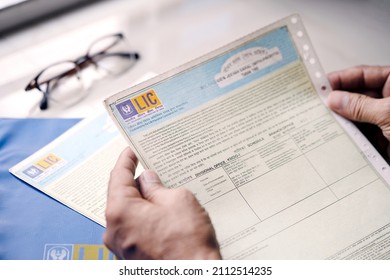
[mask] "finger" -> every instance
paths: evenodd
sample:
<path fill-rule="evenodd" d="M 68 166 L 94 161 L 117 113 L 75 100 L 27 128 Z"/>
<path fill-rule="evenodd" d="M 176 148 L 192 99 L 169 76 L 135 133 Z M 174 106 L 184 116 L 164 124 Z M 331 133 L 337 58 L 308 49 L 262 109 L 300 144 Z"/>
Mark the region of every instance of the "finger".
<path fill-rule="evenodd" d="M 329 107 L 334 111 L 342 116 L 354 121 L 366 122 L 380 126 L 384 125 L 385 118 L 389 115 L 389 102 L 384 99 L 375 99 L 365 95 L 355 93 L 351 93 L 343 91 L 332 91 L 329 95 L 327 101 Z"/>
<path fill-rule="evenodd" d="M 112 171 L 111 170 L 110 178 L 108 186 L 108 199 L 107 203 L 113 202 L 113 199 L 117 204 L 120 200 L 135 197 L 141 197 L 141 196 L 137 188 L 137 185 L 134 179 L 135 170 L 138 162 L 137 158 L 133 151 L 129 148 L 126 148 L 120 155 Z"/>
<path fill-rule="evenodd" d="M 167 190 L 163 185 L 160 178 L 159 177 L 154 171 L 150 170 L 145 170 L 139 177 L 138 179 L 142 196 L 149 201 L 156 203 L 159 203 L 163 197 L 166 190 Z"/>
<path fill-rule="evenodd" d="M 359 66 L 351 68 L 345 70 L 334 72 L 328 74 L 328 78 L 334 91 L 337 90 L 360 91 L 359 92 L 367 90 L 378 90 L 383 91 L 382 93 L 384 97 L 390 96 L 390 66 L 385 67 L 377 66 Z"/>

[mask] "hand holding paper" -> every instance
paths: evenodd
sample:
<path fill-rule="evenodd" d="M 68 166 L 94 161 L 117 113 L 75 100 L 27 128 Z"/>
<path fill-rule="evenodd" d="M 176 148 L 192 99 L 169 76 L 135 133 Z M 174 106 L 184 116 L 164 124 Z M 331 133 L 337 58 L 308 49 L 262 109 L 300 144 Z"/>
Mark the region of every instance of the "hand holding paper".
<path fill-rule="evenodd" d="M 390 195 L 387 177 L 388 166 L 357 128 L 350 122 L 330 112 L 323 103 L 331 88 L 298 15 L 293 15 L 284 19 L 165 74 L 128 89 L 106 99 L 106 108 L 145 168 L 155 170 L 166 188 L 177 189 L 184 188 L 190 190 L 209 214 L 214 226 L 223 259 L 336 259 L 383 258 L 390 249 L 377 245 L 377 238 L 390 231 L 389 208 Z M 162 221 L 155 221 L 149 216 L 141 229 L 134 224 L 128 227 L 131 238 L 138 238 L 133 232 L 135 228 L 139 231 L 139 244 L 147 243 L 142 234 L 158 231 Z M 169 211 L 165 214 L 166 222 L 161 231 L 172 227 L 178 218 Z M 137 242 L 121 243 L 118 249 L 129 249 Z M 166 203 L 177 210 L 188 209 L 180 204 Z M 162 236 L 150 236 L 148 240 L 161 241 Z M 111 217 L 119 223 L 122 214 Z M 136 213 L 145 212 L 142 206 Z M 164 257 L 157 252 L 153 257 Z M 119 226 L 115 233 L 123 232 Z"/>
<path fill-rule="evenodd" d="M 390 67 L 370 66 L 360 66 L 332 73 L 331 72 L 328 76 L 334 91 L 329 94 L 328 101 L 329 107 L 336 112 L 345 117 L 351 120 L 370 123 L 376 125 L 381 129 L 385 139 L 379 134 L 376 140 L 378 150 L 386 150 L 389 143 L 390 137 Z M 368 138 L 373 135 L 367 135 Z"/>
<path fill-rule="evenodd" d="M 390 67 L 361 66 L 337 72 L 329 74 L 329 79 L 332 85 L 334 91 L 330 93 L 328 101 L 331 108 L 342 116 L 355 121 L 364 122 L 368 122 L 379 126 L 382 130 L 385 137 L 390 141 Z"/>
<path fill-rule="evenodd" d="M 109 185 L 106 216 L 107 222 L 107 231 L 104 237 L 105 244 L 121 259 L 220 259 L 219 247 L 215 237 L 215 233 L 207 212 L 200 205 L 191 192 L 183 188 L 172 190 L 164 188 L 159 178 L 155 172 L 148 170 L 141 174 L 138 180 L 139 187 L 134 177 L 137 161 L 135 154 L 127 147 L 120 156 L 112 172 Z"/>

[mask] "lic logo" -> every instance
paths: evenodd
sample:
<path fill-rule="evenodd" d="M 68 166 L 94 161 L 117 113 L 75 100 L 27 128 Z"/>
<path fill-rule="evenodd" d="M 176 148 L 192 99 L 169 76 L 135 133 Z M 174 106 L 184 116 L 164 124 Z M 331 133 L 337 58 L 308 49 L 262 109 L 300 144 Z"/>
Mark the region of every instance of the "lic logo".
<path fill-rule="evenodd" d="M 45 259 L 48 260 L 70 260 L 72 256 L 72 245 L 46 245 L 45 248 Z"/>
<path fill-rule="evenodd" d="M 121 106 L 121 110 L 123 113 L 123 114 L 127 115 L 131 114 L 134 110 L 129 104 L 125 104 Z"/>
<path fill-rule="evenodd" d="M 120 104 L 116 105 L 117 108 L 123 119 L 125 119 L 125 120 L 135 115 L 137 115 L 137 112 L 134 106 L 130 100 L 128 100 Z"/>
<path fill-rule="evenodd" d="M 51 153 L 47 155 L 40 159 L 32 165 L 23 171 L 24 174 L 33 179 L 37 177 L 41 174 L 45 172 L 49 172 L 53 166 L 63 161 L 61 158 Z"/>
<path fill-rule="evenodd" d="M 31 166 L 23 172 L 25 173 L 25 174 L 31 178 L 35 178 L 36 177 L 40 174 L 42 173 L 42 171 L 36 167 L 35 166 Z"/>
<path fill-rule="evenodd" d="M 153 89 L 152 89 L 139 95 L 135 97 L 120 103 L 115 106 L 119 112 L 124 120 L 126 120 L 134 116 L 152 112 L 158 107 L 162 106 L 162 104 L 156 93 Z"/>

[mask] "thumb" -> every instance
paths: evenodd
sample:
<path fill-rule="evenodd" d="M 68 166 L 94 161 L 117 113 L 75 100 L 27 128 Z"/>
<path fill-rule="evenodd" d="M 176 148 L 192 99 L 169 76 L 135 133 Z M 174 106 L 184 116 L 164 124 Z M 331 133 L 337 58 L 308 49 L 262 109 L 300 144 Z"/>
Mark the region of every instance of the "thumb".
<path fill-rule="evenodd" d="M 329 95 L 327 101 L 329 107 L 334 111 L 340 115 L 346 118 L 354 121 L 365 122 L 377 125 L 381 125 L 383 121 L 383 117 L 388 114 L 386 105 L 383 99 L 375 99 L 365 95 L 356 93 L 351 93 L 344 91 L 332 91 Z"/>
<path fill-rule="evenodd" d="M 147 200 L 152 202 L 156 202 L 160 199 L 159 198 L 163 193 L 166 190 L 161 181 L 159 177 L 154 171 L 150 170 L 145 170 L 139 177 L 138 179 L 142 196 Z"/>

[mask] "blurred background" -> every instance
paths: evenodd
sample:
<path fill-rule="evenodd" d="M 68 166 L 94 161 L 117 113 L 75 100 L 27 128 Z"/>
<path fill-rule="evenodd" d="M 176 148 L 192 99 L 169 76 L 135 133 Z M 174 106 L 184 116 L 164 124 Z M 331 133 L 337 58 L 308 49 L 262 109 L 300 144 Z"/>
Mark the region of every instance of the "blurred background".
<path fill-rule="evenodd" d="M 211 51 L 275 21 L 294 13 L 300 14 L 325 71 L 328 72 L 360 64 L 390 65 L 389 45 L 390 47 L 390 0 L 326 0 L 320 1 L 298 0 L 137 0 L 0 0 L 0 117 L 14 118 L 39 117 L 83 118 L 103 109 L 102 100 L 107 97 L 153 75 L 162 73 Z M 75 105 L 64 110 L 49 109 L 44 111 L 36 110 L 37 103 L 43 97 L 39 91 L 24 91 L 26 85 L 45 67 L 58 61 L 73 59 L 84 55 L 92 42 L 101 36 L 122 32 L 127 39 L 129 51 L 139 52 L 140 58 L 131 69 L 122 75 L 93 81 L 93 86 L 89 95 Z"/>

